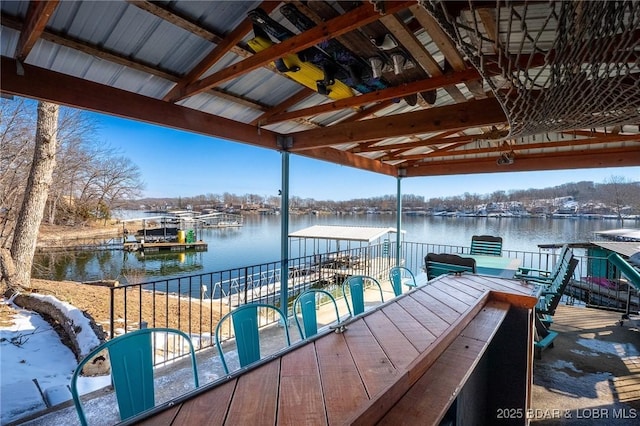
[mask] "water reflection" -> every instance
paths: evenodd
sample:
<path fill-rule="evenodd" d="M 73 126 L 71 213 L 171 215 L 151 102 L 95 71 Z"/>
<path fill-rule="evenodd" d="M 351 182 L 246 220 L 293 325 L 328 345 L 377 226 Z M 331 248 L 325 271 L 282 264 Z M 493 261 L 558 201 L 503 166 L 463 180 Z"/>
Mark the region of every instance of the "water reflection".
<path fill-rule="evenodd" d="M 201 230 L 202 239 L 208 244 L 208 251 L 204 252 L 142 254 L 111 250 L 90 252 L 54 253 L 38 253 L 35 258 L 34 277 L 61 280 L 87 281 L 116 279 L 135 283 L 172 277 L 227 269 L 278 261 L 280 257 L 280 216 L 246 216 L 242 228 L 211 228 Z M 401 227 L 406 231 L 404 239 L 413 242 L 469 246 L 473 234 L 487 234 L 503 236 L 504 249 L 537 252 L 539 244 L 575 242 L 586 242 L 593 239 L 593 232 L 621 227 L 617 221 L 537 218 L 484 218 L 426 217 L 404 216 Z M 394 215 L 326 216 L 290 216 L 290 231 L 296 231 L 314 225 L 371 226 L 396 228 L 396 219 Z M 299 256 L 293 245 L 290 249 L 290 259 Z M 637 222 L 630 226 L 638 226 Z"/>

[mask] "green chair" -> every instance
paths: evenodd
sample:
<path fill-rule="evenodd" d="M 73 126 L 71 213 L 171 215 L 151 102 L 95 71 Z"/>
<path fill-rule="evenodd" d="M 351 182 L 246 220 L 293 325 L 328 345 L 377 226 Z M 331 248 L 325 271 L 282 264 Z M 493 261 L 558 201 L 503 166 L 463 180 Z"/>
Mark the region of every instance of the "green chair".
<path fill-rule="evenodd" d="M 240 366 L 242 368 L 261 359 L 261 353 L 259 329 L 259 315 L 258 308 L 265 309 L 274 313 L 283 324 L 287 324 L 287 319 L 280 309 L 272 305 L 261 303 L 250 303 L 239 307 L 226 314 L 221 318 L 216 327 L 214 337 L 216 346 L 226 374 L 229 374 L 229 369 L 221 343 L 221 328 L 224 322 L 230 319 L 233 325 L 233 333 L 235 337 Z M 290 346 L 291 342 L 287 326 L 281 327 L 284 332 L 286 339 L 286 346 Z"/>
<path fill-rule="evenodd" d="M 472 255 L 483 255 L 502 256 L 502 246 L 503 242 L 502 237 L 498 237 L 489 235 L 473 235 L 471 244 L 470 253 Z"/>
<path fill-rule="evenodd" d="M 414 275 L 408 268 L 400 266 L 396 266 L 391 268 L 389 272 L 389 279 L 391 283 L 395 296 L 398 296 L 402 294 L 402 286 L 403 284 L 411 288 L 417 287 L 416 279 Z"/>
<path fill-rule="evenodd" d="M 367 281 L 378 287 L 380 295 L 381 302 L 384 302 L 383 292 L 380 283 L 373 277 L 362 275 L 356 275 L 348 277 L 343 283 L 342 286 L 343 293 L 349 313 L 352 316 L 358 315 L 364 312 L 365 308 L 364 295 L 365 288 Z M 348 292 L 349 298 L 347 295 Z"/>
<path fill-rule="evenodd" d="M 88 425 L 78 389 L 77 382 L 85 365 L 106 351 L 110 365 L 111 378 L 118 405 L 121 420 L 125 420 L 155 406 L 154 361 L 154 354 L 157 347 L 162 347 L 168 344 L 170 336 L 188 344 L 188 353 L 190 357 L 195 388 L 199 387 L 197 368 L 194 347 L 188 335 L 179 330 L 167 328 L 146 328 L 124 334 L 104 343 L 89 353 L 77 366 L 71 378 L 70 389 L 79 418 L 82 425 Z M 182 344 L 176 347 L 183 348 Z M 162 339 L 159 343 L 158 337 Z"/>
<path fill-rule="evenodd" d="M 293 306 L 293 313 L 296 324 L 303 339 L 311 337 L 318 333 L 317 310 L 320 304 L 321 299 L 326 299 L 331 306 L 332 304 L 335 311 L 337 324 L 340 322 L 340 318 L 337 303 L 334 297 L 327 291 L 320 289 L 309 289 L 299 294 L 294 301 Z M 298 313 L 299 309 L 302 316 L 302 323 L 301 325 Z"/>
<path fill-rule="evenodd" d="M 536 284 L 543 284 L 550 285 L 556 280 L 557 276 L 569 266 L 569 262 L 574 253 L 570 250 L 568 244 L 564 244 L 559 254 L 554 267 L 550 270 L 537 269 L 524 267 L 521 267 L 516 271 L 515 278 Z"/>
<path fill-rule="evenodd" d="M 433 253 L 428 253 L 425 257 L 425 268 L 427 275 L 427 279 L 431 280 L 443 274 L 460 274 L 464 272 L 476 273 L 476 261 L 472 258 L 462 257 L 455 254 L 449 254 L 445 253 L 441 254 Z"/>

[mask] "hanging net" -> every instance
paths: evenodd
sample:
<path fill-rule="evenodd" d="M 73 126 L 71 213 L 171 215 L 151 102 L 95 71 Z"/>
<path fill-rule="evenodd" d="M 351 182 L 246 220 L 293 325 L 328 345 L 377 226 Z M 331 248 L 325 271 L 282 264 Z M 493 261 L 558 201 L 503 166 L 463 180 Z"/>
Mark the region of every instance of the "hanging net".
<path fill-rule="evenodd" d="M 491 88 L 507 115 L 510 127 L 508 138 L 552 132 L 617 126 L 640 123 L 640 69 L 638 59 L 640 52 L 640 1 L 563 1 L 533 2 L 529 1 L 461 2 L 422 0 L 421 4 L 439 23 L 478 70 Z"/>

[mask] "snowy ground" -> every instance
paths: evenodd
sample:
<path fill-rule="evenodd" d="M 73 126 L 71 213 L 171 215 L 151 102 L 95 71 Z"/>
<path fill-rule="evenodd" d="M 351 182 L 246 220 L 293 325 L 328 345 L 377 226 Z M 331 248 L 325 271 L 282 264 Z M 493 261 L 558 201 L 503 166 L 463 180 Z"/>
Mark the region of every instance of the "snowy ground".
<path fill-rule="evenodd" d="M 72 351 L 62 343 L 56 331 L 40 316 L 14 306 L 17 311 L 12 326 L 0 327 L 0 423 L 5 424 L 46 408 L 45 398 L 55 404 L 69 397 L 67 386 L 77 363 Z M 108 378 L 91 378 L 88 390 L 101 387 L 109 383 Z M 4 298 L 0 303 L 8 303 Z"/>
<path fill-rule="evenodd" d="M 75 357 L 70 349 L 62 343 L 56 331 L 39 315 L 12 305 L 16 312 L 11 326 L 0 327 L 0 425 L 15 422 L 47 409 L 47 405 L 61 404 L 72 399 L 68 388 L 72 374 L 77 364 Z M 174 371 L 169 369 L 156 378 L 156 402 L 160 403 L 185 393 L 193 389 L 193 378 L 180 369 Z M 93 425 L 111 425 L 120 421 L 113 392 L 106 392 L 86 402 L 84 407 L 89 423 Z M 218 354 L 203 350 L 198 359 L 198 371 L 201 385 L 214 381 L 225 375 Z M 74 405 L 64 407 L 25 423 L 32 426 L 78 425 L 79 421 Z M 109 376 L 96 377 L 81 377 L 77 385 L 82 394 L 110 386 Z M 83 320 L 77 316 L 78 310 L 63 302 L 48 300 L 53 303 L 78 325 Z M 88 352 L 92 338 L 88 336 L 79 336 L 82 352 Z M 238 363 L 237 352 L 231 350 L 226 354 L 231 367 Z M 0 298 L 0 303 L 9 303 L 5 298 Z"/>

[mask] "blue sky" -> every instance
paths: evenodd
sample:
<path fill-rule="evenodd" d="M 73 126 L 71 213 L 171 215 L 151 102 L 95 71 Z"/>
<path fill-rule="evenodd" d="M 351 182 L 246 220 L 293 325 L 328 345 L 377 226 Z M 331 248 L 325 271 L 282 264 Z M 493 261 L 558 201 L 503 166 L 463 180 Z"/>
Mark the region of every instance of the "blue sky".
<path fill-rule="evenodd" d="M 118 118 L 93 113 L 97 125 L 99 140 L 120 151 L 140 168 L 145 185 L 144 195 L 148 197 L 186 197 L 204 194 L 221 194 L 226 192 L 239 195 L 254 194 L 265 196 L 276 195 L 281 185 L 281 154 L 275 151 Z M 495 191 L 550 187 L 570 182 L 587 181 L 601 183 L 613 176 L 620 176 L 640 182 L 640 167 L 628 167 L 539 172 L 527 172 L 412 178 L 402 179 L 402 193 L 420 195 L 426 198 L 461 195 L 466 192 L 484 195 Z M 290 155 L 290 196 L 320 200 L 346 200 L 396 194 L 396 178 L 298 156 Z"/>

